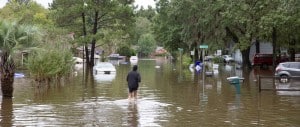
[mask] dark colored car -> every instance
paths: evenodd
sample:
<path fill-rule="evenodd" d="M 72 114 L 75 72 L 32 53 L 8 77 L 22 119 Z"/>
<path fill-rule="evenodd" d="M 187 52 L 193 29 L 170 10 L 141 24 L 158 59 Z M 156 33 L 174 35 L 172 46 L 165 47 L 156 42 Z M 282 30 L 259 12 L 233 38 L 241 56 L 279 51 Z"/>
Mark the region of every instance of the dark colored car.
<path fill-rule="evenodd" d="M 272 65 L 273 63 L 273 54 L 255 54 L 253 58 L 252 65 L 255 66 L 261 66 L 263 68 L 267 68 L 267 67 Z M 284 56 L 277 56 L 276 59 L 275 63 L 276 65 L 281 62 L 285 62 L 288 61 L 288 57 Z"/>
<path fill-rule="evenodd" d="M 278 76 L 279 77 L 279 81 L 283 83 L 288 83 L 292 77 L 296 76 L 300 76 L 300 62 L 282 62 L 284 63 L 279 63 L 279 64 L 276 68 L 275 76 Z"/>

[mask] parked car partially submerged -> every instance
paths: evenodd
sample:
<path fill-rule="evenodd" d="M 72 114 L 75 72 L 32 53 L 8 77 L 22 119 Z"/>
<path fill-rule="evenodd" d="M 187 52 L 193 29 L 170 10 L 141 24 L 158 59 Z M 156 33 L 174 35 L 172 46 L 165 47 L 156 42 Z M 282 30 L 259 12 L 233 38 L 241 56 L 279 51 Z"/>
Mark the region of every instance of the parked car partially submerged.
<path fill-rule="evenodd" d="M 284 63 L 279 63 L 277 67 L 276 66 L 275 76 L 278 76 L 279 78 L 279 82 L 283 83 L 287 83 L 291 81 L 290 80 L 291 78 L 296 76 L 300 76 L 300 62 L 282 62 Z"/>
<path fill-rule="evenodd" d="M 82 58 L 77 57 L 73 57 L 75 64 L 74 66 L 76 70 L 79 70 L 83 68 L 83 62 L 84 62 Z"/>
<path fill-rule="evenodd" d="M 82 64 L 83 63 L 83 59 L 79 57 L 73 57 L 73 58 L 75 62 L 75 64 Z"/>
<path fill-rule="evenodd" d="M 126 56 L 121 56 L 118 54 L 111 54 L 107 57 L 111 60 L 113 60 L 124 59 L 125 57 Z"/>
<path fill-rule="evenodd" d="M 130 59 L 130 63 L 134 65 L 136 65 L 138 62 L 138 57 L 136 56 L 131 56 Z"/>
<path fill-rule="evenodd" d="M 114 79 L 115 79 L 116 75 L 116 73 L 106 74 L 105 74 L 101 73 L 103 74 L 99 73 L 98 74 L 94 74 L 94 78 L 96 81 L 96 82 L 104 84 L 111 84 Z"/>
<path fill-rule="evenodd" d="M 137 61 L 138 59 L 138 57 L 136 56 L 131 56 L 130 59 L 130 61 Z"/>
<path fill-rule="evenodd" d="M 114 65 L 112 63 L 108 62 L 100 62 L 96 64 L 93 68 L 94 75 L 95 74 L 107 74 L 116 73 L 116 69 Z"/>
<path fill-rule="evenodd" d="M 223 55 L 222 57 L 224 60 L 224 62 L 229 63 L 229 62 L 233 62 L 235 60 L 229 55 Z"/>
<path fill-rule="evenodd" d="M 206 61 L 210 61 L 215 57 L 211 55 L 208 55 L 204 57 L 204 60 Z"/>
<path fill-rule="evenodd" d="M 253 57 L 252 64 L 254 66 L 259 66 L 263 68 L 267 68 L 267 67 L 272 65 L 273 63 L 273 54 L 263 54 L 257 53 L 259 54 L 255 54 Z M 276 55 L 276 59 L 275 64 L 277 65 L 279 63 L 288 61 L 288 58 L 285 56 L 278 55 L 277 57 Z"/>

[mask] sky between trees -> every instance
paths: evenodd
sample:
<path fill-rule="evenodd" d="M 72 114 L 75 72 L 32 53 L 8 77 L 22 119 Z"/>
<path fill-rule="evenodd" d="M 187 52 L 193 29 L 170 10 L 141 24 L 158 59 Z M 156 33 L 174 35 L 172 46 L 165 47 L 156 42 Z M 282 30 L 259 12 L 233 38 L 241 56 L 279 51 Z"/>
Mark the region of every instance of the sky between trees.
<path fill-rule="evenodd" d="M 148 6 L 149 5 L 153 7 L 155 7 L 155 3 L 154 0 L 135 0 L 135 5 L 144 6 L 142 7 L 147 8 Z M 33 0 L 35 1 L 43 6 L 43 7 L 48 8 L 48 3 L 52 3 L 53 0 Z M 6 5 L 7 0 L 0 0 L 0 8 L 1 8 Z"/>

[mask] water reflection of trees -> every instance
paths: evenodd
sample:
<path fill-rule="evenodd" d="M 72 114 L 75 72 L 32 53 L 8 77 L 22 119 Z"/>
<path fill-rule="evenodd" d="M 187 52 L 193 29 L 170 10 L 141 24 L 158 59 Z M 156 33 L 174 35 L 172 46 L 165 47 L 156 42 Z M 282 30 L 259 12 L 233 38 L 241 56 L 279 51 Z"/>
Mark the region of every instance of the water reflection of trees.
<path fill-rule="evenodd" d="M 13 103 L 11 98 L 2 98 L 1 109 L 1 119 L 0 123 L 1 127 L 8 127 L 12 126 L 13 110 Z"/>

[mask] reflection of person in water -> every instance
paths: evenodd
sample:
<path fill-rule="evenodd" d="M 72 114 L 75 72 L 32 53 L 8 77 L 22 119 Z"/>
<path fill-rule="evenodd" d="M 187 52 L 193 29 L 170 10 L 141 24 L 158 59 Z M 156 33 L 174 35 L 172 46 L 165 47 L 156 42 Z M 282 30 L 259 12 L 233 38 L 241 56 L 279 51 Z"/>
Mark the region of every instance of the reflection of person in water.
<path fill-rule="evenodd" d="M 128 110 L 127 123 L 129 127 L 136 127 L 140 126 L 138 121 L 139 119 L 138 114 L 138 110 L 137 103 L 135 102 L 129 101 L 128 108 Z"/>
<path fill-rule="evenodd" d="M 139 66 L 135 65 L 133 66 L 133 70 L 128 73 L 127 78 L 129 92 L 128 94 L 128 98 L 130 99 L 134 98 L 135 100 L 137 97 L 137 91 L 139 86 L 139 82 L 141 82 L 141 77 L 139 73 L 137 71 L 138 67 Z"/>

